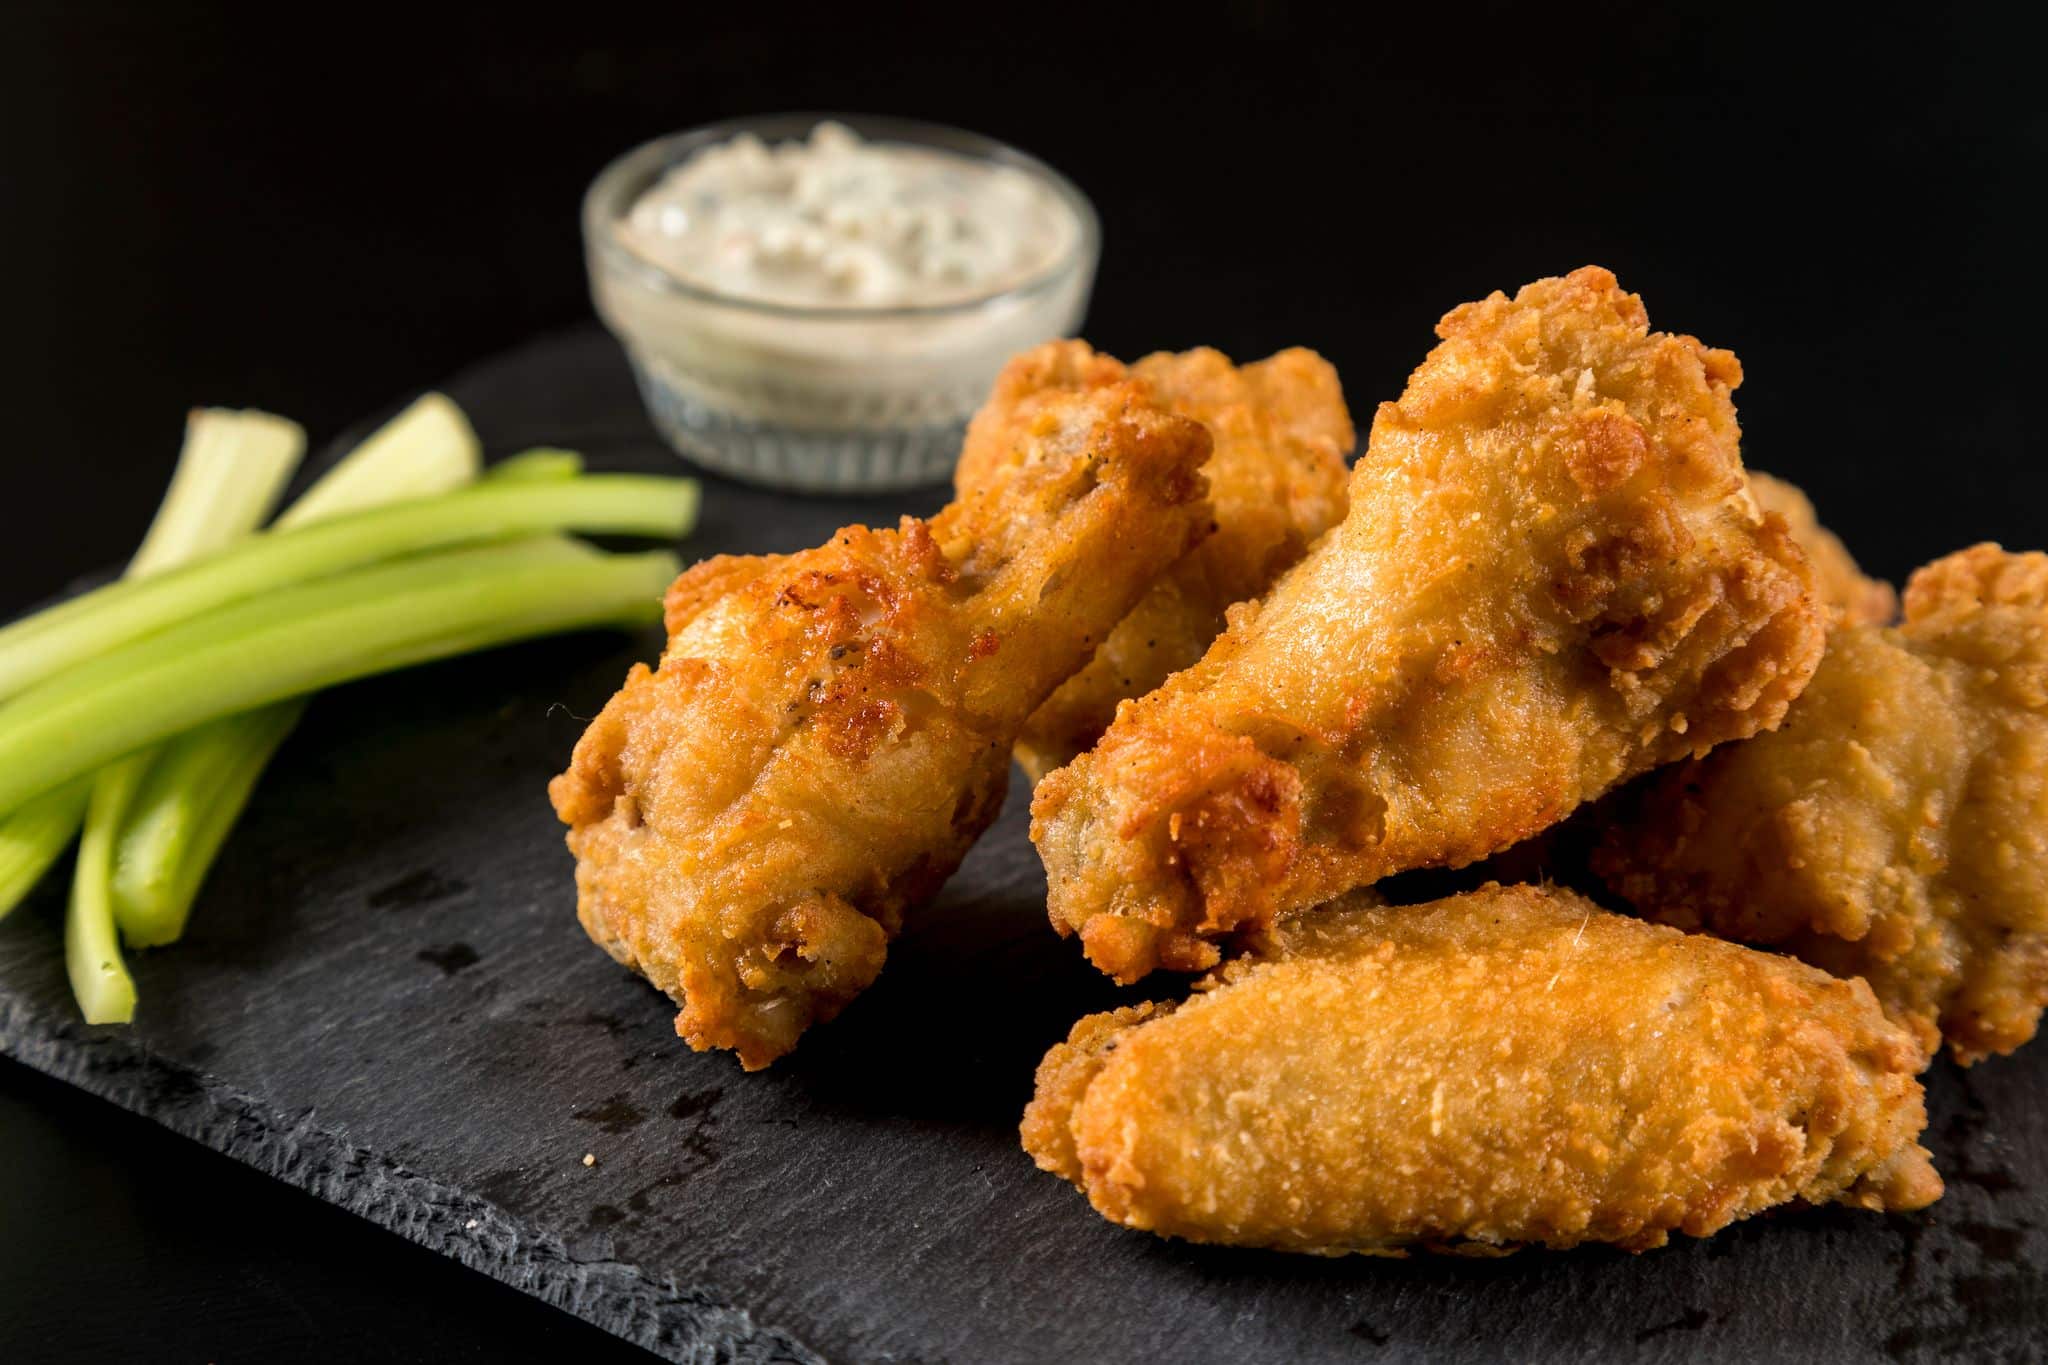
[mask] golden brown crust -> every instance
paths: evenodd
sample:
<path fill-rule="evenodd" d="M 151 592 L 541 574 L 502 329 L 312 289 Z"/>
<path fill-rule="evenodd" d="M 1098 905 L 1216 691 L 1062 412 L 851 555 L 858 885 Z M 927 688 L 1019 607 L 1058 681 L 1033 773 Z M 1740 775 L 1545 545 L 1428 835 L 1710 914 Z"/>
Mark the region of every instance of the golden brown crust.
<path fill-rule="evenodd" d="M 1172 1004 L 1145 1003 L 1085 1017 L 1076 1023 L 1065 1041 L 1051 1049 L 1036 1070 L 1033 1101 L 1027 1109 L 1020 1130 L 1024 1147 L 1039 1167 L 1079 1185 L 1084 1175 L 1074 1142 L 1070 1117 L 1124 1035 L 1144 1021 L 1172 1012 Z"/>
<path fill-rule="evenodd" d="M 1925 1206 L 1942 1188 L 1917 1137 L 1926 1120 L 1913 1042 L 1884 1018 L 1866 988 L 1779 957 L 1613 915 L 1561 890 L 1493 886 L 1431 905 L 1385 909 L 1354 904 L 1303 914 L 1263 958 L 1232 965 L 1224 982 L 1170 1010 L 1145 1007 L 1086 1019 L 1046 1058 L 1021 1134 L 1040 1165 L 1074 1182 L 1105 1217 L 1128 1226 L 1195 1240 L 1311 1252 L 1570 1246 L 1601 1241 L 1640 1251 L 1663 1244 L 1673 1230 L 1700 1236 L 1792 1199 L 1898 1210 Z"/>
<path fill-rule="evenodd" d="M 1212 348 L 1150 355 L 1128 367 L 1078 341 L 1052 342 L 1012 359 L 970 427 L 955 478 L 960 490 L 978 488 L 1000 470 L 1016 424 L 1063 395 L 1132 381 L 1165 410 L 1202 422 L 1212 436 L 1215 451 L 1205 470 L 1215 511 L 1215 534 L 1163 575 L 1102 644 L 1088 664 L 1060 687 L 1025 727 L 1015 754 L 1033 782 L 1096 742 L 1122 700 L 1151 690 L 1173 672 L 1194 662 L 1223 627 L 1226 607 L 1262 593 L 1344 510 L 1345 459 L 1356 440 L 1334 368 L 1313 352 L 1295 347 L 1240 369 Z"/>
<path fill-rule="evenodd" d="M 1780 730 L 1662 774 L 1624 802 L 1593 863 L 1614 891 L 1659 920 L 1787 949 L 1836 973 L 1867 978 L 1881 1003 L 1932 1051 L 1944 1040 L 1962 1063 L 2009 1051 L 2033 1037 L 2048 996 L 2048 556 L 1981 545 L 1935 561 L 1909 580 L 1901 627 L 1853 626 L 1835 631 L 1820 669 Z"/>
<path fill-rule="evenodd" d="M 664 595 L 663 608 L 664 625 L 667 635 L 673 637 L 705 611 L 749 581 L 773 570 L 780 562 L 780 556 L 754 556 L 716 555 L 685 569 L 672 583 Z"/>
<path fill-rule="evenodd" d="M 1049 872 L 1051 918 L 1062 933 L 1079 933 L 1095 964 L 1124 981 L 1160 966 L 1202 967 L 1216 952 L 1201 946 L 1409 867 L 1466 864 L 1536 833 L 1635 773 L 1775 725 L 1818 661 L 1824 625 L 1805 563 L 1779 519 L 1760 515 L 1745 488 L 1730 390 L 1741 380 L 1735 357 L 1686 337 L 1649 333 L 1640 301 L 1591 268 L 1453 310 L 1399 403 L 1382 404 L 1351 484 L 1350 513 L 1258 602 L 1232 608 L 1229 627 L 1199 662 L 1124 708 L 1096 748 L 1039 784 L 1031 833 Z"/>
<path fill-rule="evenodd" d="M 932 895 L 1000 807 L 1016 731 L 1164 569 L 1200 540 L 1210 519 L 1199 469 L 1210 443 L 1199 425 L 1161 412 L 1127 383 L 1064 396 L 1019 424 L 1002 473 L 926 522 L 907 518 L 894 531 L 847 526 L 826 545 L 794 555 L 710 560 L 679 577 L 665 604 L 674 632 L 657 671 L 638 666 L 578 743 L 570 766 L 549 788 L 578 860 L 579 916 L 593 940 L 679 1001 L 678 1031 L 696 1048 L 732 1048 L 751 1069 L 787 1052 L 810 1022 L 829 1018 L 876 976 L 905 909 Z"/>
<path fill-rule="evenodd" d="M 1831 611 L 1836 625 L 1887 624 L 1895 618 L 1899 602 L 1891 584 L 1864 574 L 1840 538 L 1819 522 L 1813 503 L 1798 486 L 1760 471 L 1750 470 L 1751 487 L 1762 510 L 1779 515 L 1813 568 L 1818 594 Z"/>

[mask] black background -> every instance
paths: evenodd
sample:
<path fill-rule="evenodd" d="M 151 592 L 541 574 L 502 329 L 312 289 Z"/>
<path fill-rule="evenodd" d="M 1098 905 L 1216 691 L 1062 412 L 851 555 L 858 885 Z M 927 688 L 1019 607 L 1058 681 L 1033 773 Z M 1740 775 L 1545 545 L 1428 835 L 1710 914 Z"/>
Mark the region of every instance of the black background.
<path fill-rule="evenodd" d="M 575 208 L 590 174 L 633 141 L 718 117 L 795 108 L 892 113 L 954 122 L 1023 146 L 1071 174 L 1102 212 L 1106 246 L 1088 336 L 1120 355 L 1207 342 L 1246 359 L 1301 342 L 1336 361 L 1361 424 L 1424 354 L 1435 318 L 1454 303 L 1594 261 L 1646 296 L 1653 322 L 1738 351 L 1748 378 L 1738 396 L 1750 462 L 1801 481 L 1870 569 L 1892 576 L 1978 538 L 2039 547 L 2048 482 L 2038 434 L 2044 309 L 2038 193 L 2048 176 L 2048 114 L 2024 36 L 1994 13 L 1856 10 L 1810 27 L 1735 12 L 1459 5 L 1381 14 L 1295 5 L 1061 10 L 1051 7 L 753 5 L 630 10 L 590 4 L 533 9 L 30 5 L 0 15 L 0 411 L 0 610 L 18 608 L 131 549 L 161 491 L 188 405 L 251 404 L 298 417 L 318 441 L 481 356 L 588 317 Z M 584 1326 L 11 1064 L 0 1066 L 0 1351 L 10 1359 L 537 1359 L 630 1354 Z"/>

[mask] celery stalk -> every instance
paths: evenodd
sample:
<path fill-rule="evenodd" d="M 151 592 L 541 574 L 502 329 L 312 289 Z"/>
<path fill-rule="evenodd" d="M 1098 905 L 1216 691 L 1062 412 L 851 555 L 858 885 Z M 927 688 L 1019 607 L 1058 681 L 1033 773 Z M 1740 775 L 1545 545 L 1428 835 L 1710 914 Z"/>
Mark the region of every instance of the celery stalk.
<path fill-rule="evenodd" d="M 505 458 L 484 471 L 484 478 L 494 482 L 547 481 L 571 478 L 583 474 L 585 466 L 582 455 L 574 451 L 549 448 L 534 448 Z"/>
<path fill-rule="evenodd" d="M 450 492 L 473 482 L 482 468 L 482 447 L 462 410 L 444 395 L 426 393 L 375 432 L 303 494 L 275 521 L 273 529 L 290 529 L 372 507 Z"/>
<path fill-rule="evenodd" d="M 557 541 L 431 554 L 287 589 L 173 627 L 56 677 L 0 707 L 0 810 L 8 811 L 119 756 L 209 721 L 360 677 L 514 640 L 598 625 L 638 625 L 658 618 L 661 595 L 680 565 L 672 554 L 604 555 Z M 576 481 L 542 490 L 559 497 Z"/>
<path fill-rule="evenodd" d="M 81 894 L 81 883 L 96 880 L 99 884 L 86 890 L 86 903 L 95 907 L 104 905 L 118 928 L 120 919 L 111 884 L 119 836 L 119 828 L 112 830 L 106 841 L 109 851 L 106 857 L 89 861 L 83 856 L 87 838 L 94 833 L 96 818 L 124 819 L 136 792 L 156 757 L 155 748 L 145 748 L 119 757 L 100 770 L 94 779 L 93 800 L 89 801 L 80 843 L 81 856 L 73 873 L 72 901 L 77 903 Z M 118 802 L 111 794 L 104 800 L 98 799 L 103 791 L 126 793 Z"/>
<path fill-rule="evenodd" d="M 113 907 L 124 938 L 131 946 L 162 946 L 181 936 L 200 886 L 226 838 L 246 806 L 268 762 L 303 714 L 305 700 L 294 700 L 228 717 L 179 736 L 162 747 L 124 821 L 116 849 L 113 874 Z"/>
<path fill-rule="evenodd" d="M 197 409 L 189 414 L 184 444 L 163 502 L 126 572 L 129 578 L 144 577 L 213 553 L 264 524 L 305 450 L 305 434 L 297 423 L 264 412 Z"/>
<path fill-rule="evenodd" d="M 37 884 L 64 851 L 81 826 L 90 794 L 90 783 L 80 782 L 34 799 L 0 822 L 0 918 L 4 918 Z"/>
<path fill-rule="evenodd" d="M 270 757 L 303 713 L 304 701 L 292 701 L 214 723 L 170 744 L 129 810 L 115 848 L 110 901 L 124 940 L 132 946 L 161 946 L 179 938 L 205 874 L 250 797 Z M 357 446 L 278 517 L 275 528 L 305 525 L 383 504 L 445 493 L 473 482 L 481 467 L 481 445 L 462 410 L 442 394 L 423 395 Z"/>
<path fill-rule="evenodd" d="M 65 709 L 68 700 L 109 682 L 115 674 L 143 672 L 291 624 L 296 614 L 322 615 L 372 602 L 381 594 L 391 594 L 394 605 L 403 605 L 403 596 L 426 588 L 487 577 L 508 567 L 542 565 L 562 567 L 604 558 L 600 552 L 585 543 L 557 536 L 539 536 L 513 541 L 456 547 L 434 553 L 401 558 L 235 602 L 143 637 L 17 695 L 0 706 L 0 749 L 4 749 L 8 734 L 34 718 Z M 235 681 L 223 678 L 221 687 L 232 688 Z"/>
<path fill-rule="evenodd" d="M 228 604 L 389 558 L 459 544 L 563 529 L 671 538 L 694 519 L 698 490 L 689 480 L 653 476 L 590 475 L 568 480 L 485 484 L 457 492 L 354 513 L 303 527 L 258 535 L 213 557 L 171 572 L 108 585 L 0 629 L 0 698 L 8 697 L 136 639 Z"/>
<path fill-rule="evenodd" d="M 132 1019 L 137 996 L 116 942 L 114 917 L 108 894 L 114 840 L 125 807 L 132 798 L 141 775 L 140 765 L 122 764 L 103 772 L 94 783 L 65 921 L 66 966 L 73 992 L 87 1024 L 129 1023 Z"/>

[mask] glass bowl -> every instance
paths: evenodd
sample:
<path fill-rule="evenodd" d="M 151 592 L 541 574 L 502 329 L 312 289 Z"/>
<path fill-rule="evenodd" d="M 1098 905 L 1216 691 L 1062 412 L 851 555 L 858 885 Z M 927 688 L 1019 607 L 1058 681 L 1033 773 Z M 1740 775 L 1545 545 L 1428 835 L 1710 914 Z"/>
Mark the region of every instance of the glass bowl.
<path fill-rule="evenodd" d="M 937 125 L 878 117 L 790 114 L 730 120 L 653 140 L 625 153 L 596 176 L 582 205 L 586 256 L 596 310 L 625 348 L 653 422 L 675 450 L 705 467 L 750 482 L 810 492 L 846 493 L 907 488 L 949 478 L 969 419 L 1009 356 L 1047 340 L 1074 334 L 1086 308 L 1099 253 L 1099 226 L 1092 206 L 1070 182 L 1032 157 L 985 137 Z M 1076 231 L 1068 253 L 1022 284 L 955 302 L 919 307 L 800 307 L 729 297 L 683 280 L 626 247 L 615 225 L 661 176 L 699 150 L 748 131 L 769 142 L 800 138 L 826 120 L 844 124 L 869 141 L 932 148 L 1014 168 L 1044 184 L 1074 215 Z"/>

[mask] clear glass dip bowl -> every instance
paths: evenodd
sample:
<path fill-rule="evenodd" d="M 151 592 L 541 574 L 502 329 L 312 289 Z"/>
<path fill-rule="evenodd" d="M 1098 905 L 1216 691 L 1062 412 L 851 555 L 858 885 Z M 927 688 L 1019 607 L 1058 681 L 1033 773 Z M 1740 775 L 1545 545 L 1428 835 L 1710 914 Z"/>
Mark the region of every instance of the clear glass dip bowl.
<path fill-rule="evenodd" d="M 672 447 L 707 468 L 750 482 L 811 492 L 845 493 L 904 488 L 945 480 L 957 459 L 965 425 L 1009 356 L 1049 339 L 1073 334 L 1085 311 L 1099 253 L 1099 226 L 1092 206 L 1070 182 L 1035 159 L 993 140 L 942 126 L 880 117 L 794 114 L 736 119 L 656 139 L 626 153 L 599 173 L 583 200 L 583 232 L 595 306 L 628 354 L 648 411 Z M 869 142 L 911 144 L 1008 166 L 1035 178 L 1073 213 L 1076 229 L 1067 254 L 1021 284 L 956 302 L 916 307 L 801 307 L 729 297 L 684 281 L 626 247 L 615 227 L 645 191 L 691 154 L 747 131 L 771 143 L 804 137 L 826 120 L 845 124 Z"/>

